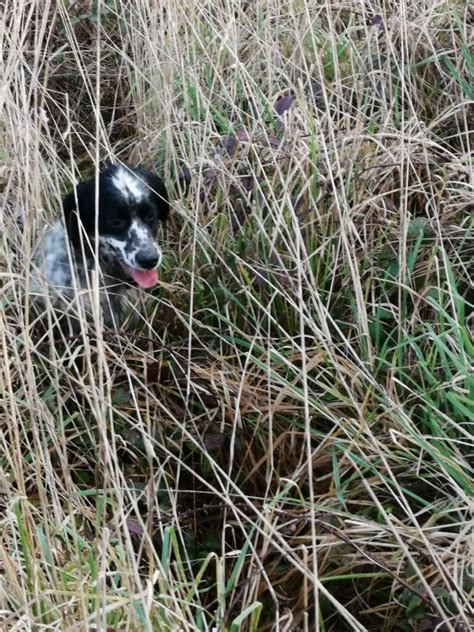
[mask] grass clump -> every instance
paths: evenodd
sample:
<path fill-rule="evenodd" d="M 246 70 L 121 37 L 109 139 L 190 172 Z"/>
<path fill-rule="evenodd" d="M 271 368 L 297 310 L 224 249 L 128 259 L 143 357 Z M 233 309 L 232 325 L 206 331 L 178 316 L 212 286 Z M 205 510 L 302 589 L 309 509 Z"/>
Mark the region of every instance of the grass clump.
<path fill-rule="evenodd" d="M 339 5 L 299 2 L 166 2 L 157 3 L 22 3 L 4 14 L 0 27 L 3 60 L 0 177 L 2 223 L 0 488 L 2 506 L 1 539 L 0 629 L 11 630 L 374 630 L 468 630 L 472 624 L 469 539 L 471 535 L 473 376 L 472 11 L 463 3 L 425 0 L 413 6 L 374 2 Z M 74 179 L 113 159 L 143 164 L 163 172 L 173 197 L 173 218 L 163 237 L 165 256 L 159 287 L 140 307 L 145 317 L 141 335 L 108 333 L 61 348 L 31 337 L 27 315 L 27 274 L 36 230 L 57 215 L 61 195 Z"/>

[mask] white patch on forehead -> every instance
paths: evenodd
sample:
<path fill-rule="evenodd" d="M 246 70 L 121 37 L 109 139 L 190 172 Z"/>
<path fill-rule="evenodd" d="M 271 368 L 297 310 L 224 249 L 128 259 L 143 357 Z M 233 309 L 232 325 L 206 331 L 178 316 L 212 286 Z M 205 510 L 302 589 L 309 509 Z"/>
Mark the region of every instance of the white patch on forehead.
<path fill-rule="evenodd" d="M 112 178 L 113 183 L 127 201 L 134 200 L 132 201 L 139 202 L 141 201 L 148 196 L 148 187 L 134 174 L 122 167 L 119 167 L 117 171 Z"/>

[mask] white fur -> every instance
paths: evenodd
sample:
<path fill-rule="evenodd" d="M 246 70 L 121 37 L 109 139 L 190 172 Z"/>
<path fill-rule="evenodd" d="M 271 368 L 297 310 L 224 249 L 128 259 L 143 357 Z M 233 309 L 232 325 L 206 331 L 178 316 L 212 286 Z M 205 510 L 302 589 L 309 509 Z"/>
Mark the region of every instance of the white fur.
<path fill-rule="evenodd" d="M 30 292 L 39 312 L 47 310 L 48 304 L 61 312 L 77 318 L 79 314 L 92 314 L 93 292 L 90 282 L 92 271 L 86 270 L 83 266 L 71 267 L 68 250 L 68 239 L 66 230 L 63 222 L 59 221 L 46 230 L 36 247 L 31 271 Z M 136 294 L 136 289 L 131 286 L 118 286 L 115 279 L 101 274 L 99 297 L 104 317 L 104 321 L 107 326 L 114 326 L 124 320 L 128 312 L 128 301 L 133 299 Z"/>
<path fill-rule="evenodd" d="M 32 291 L 35 292 L 43 288 L 45 283 L 63 292 L 71 287 L 72 274 L 68 252 L 66 232 L 63 222 L 59 221 L 49 228 L 48 228 L 36 248 L 34 256 L 34 266 L 32 270 Z"/>
<path fill-rule="evenodd" d="M 113 177 L 112 180 L 114 184 L 123 196 L 125 200 L 139 202 L 148 196 L 148 188 L 137 176 L 122 167 L 119 167 L 116 173 Z"/>

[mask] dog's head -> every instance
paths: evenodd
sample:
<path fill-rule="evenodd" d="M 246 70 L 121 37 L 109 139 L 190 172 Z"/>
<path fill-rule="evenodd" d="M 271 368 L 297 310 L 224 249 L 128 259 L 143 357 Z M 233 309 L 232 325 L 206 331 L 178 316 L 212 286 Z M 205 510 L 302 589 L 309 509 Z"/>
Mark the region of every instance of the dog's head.
<path fill-rule="evenodd" d="M 166 220 L 169 210 L 168 196 L 164 185 L 159 177 L 140 168 L 132 168 L 124 166 L 112 166 L 100 172 L 98 180 L 98 192 L 96 196 L 96 178 L 80 183 L 72 193 L 66 196 L 63 202 L 64 215 L 70 241 L 77 252 L 85 252 L 89 257 L 94 250 L 97 222 L 98 248 L 100 264 L 106 267 L 108 272 L 122 279 L 133 279 L 140 287 L 149 288 L 157 283 L 157 269 L 161 261 L 162 254 L 156 238 L 159 223 Z"/>

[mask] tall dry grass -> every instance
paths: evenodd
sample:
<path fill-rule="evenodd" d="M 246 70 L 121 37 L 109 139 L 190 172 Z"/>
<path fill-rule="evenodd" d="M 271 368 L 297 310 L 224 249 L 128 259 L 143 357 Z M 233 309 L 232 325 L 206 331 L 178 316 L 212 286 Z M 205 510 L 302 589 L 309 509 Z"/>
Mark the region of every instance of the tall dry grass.
<path fill-rule="evenodd" d="M 378 630 L 469 630 L 471 622 L 472 496 L 473 344 L 472 340 L 473 200 L 472 141 L 473 117 L 472 8 L 460 1 L 310 3 L 304 0 L 108 2 L 6 1 L 0 25 L 2 57 L 0 187 L 2 196 L 0 502 L 0 630 L 46 630 Z M 36 231 L 58 216 L 61 197 L 74 180 L 116 160 L 152 167 L 163 173 L 173 197 L 173 217 L 163 237 L 166 257 L 158 289 L 138 306 L 144 317 L 141 335 L 104 331 L 60 345 L 33 337 L 28 316 L 28 270 Z"/>

